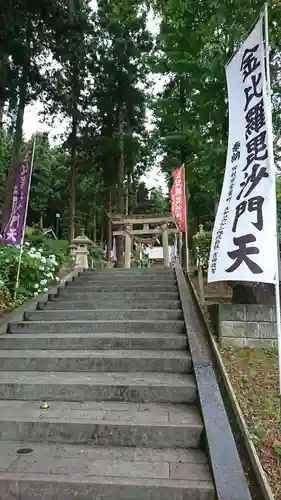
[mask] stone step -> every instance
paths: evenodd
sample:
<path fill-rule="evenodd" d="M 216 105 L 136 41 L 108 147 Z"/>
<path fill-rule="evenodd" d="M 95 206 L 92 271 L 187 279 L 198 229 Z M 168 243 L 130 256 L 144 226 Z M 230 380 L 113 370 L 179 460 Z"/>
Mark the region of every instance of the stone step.
<path fill-rule="evenodd" d="M 135 275 L 157 275 L 155 276 L 161 275 L 174 276 L 176 271 L 172 268 L 167 269 L 154 267 L 152 268 L 147 268 L 129 268 L 128 269 L 124 268 L 105 268 L 101 270 L 94 269 L 90 268 L 84 272 L 79 275 L 82 276 L 86 276 L 90 274 L 99 275 L 122 275 L 126 276 Z"/>
<path fill-rule="evenodd" d="M 163 274 L 149 274 L 145 275 L 141 274 L 132 274 L 128 275 L 120 274 L 112 274 L 112 275 L 104 273 L 93 273 L 91 274 L 84 274 L 77 277 L 74 281 L 77 282 L 106 282 L 115 281 L 119 283 L 132 282 L 132 281 L 143 282 L 148 281 L 157 284 L 161 284 L 161 282 L 173 282 L 177 281 L 174 274 L 169 275 Z"/>
<path fill-rule="evenodd" d="M 134 373 L 103 373 L 81 372 L 74 373 L 66 372 L 49 373 L 39 372 L 1 372 L 0 385 L 0 399 L 32 400 L 47 399 L 67 401 L 84 401 L 109 400 L 137 402 L 195 403 L 197 396 L 197 389 L 193 376 L 186 374 L 171 374 L 138 372 Z"/>
<path fill-rule="evenodd" d="M 0 472 L 0 488 L 3 500 L 14 500 L 18 497 L 22 500 L 37 500 L 41 497 L 45 500 L 53 500 L 57 498 L 61 500 L 94 500 L 140 500 L 144 499 L 163 500 L 215 500 L 215 492 L 205 454 L 199 450 L 159 449 L 153 449 L 129 447 L 102 447 L 87 445 L 57 445 L 15 441 L 0 443 L 0 462 L 4 472 Z M 21 454 L 20 450 L 28 450 L 28 454 Z"/>
<path fill-rule="evenodd" d="M 105 309 L 113 309 L 117 308 L 124 309 L 174 309 L 180 309 L 181 305 L 180 300 L 166 300 L 156 299 L 148 300 L 126 299 L 112 299 L 108 300 L 108 296 L 106 296 L 102 299 L 96 298 L 92 300 L 80 300 L 76 301 L 59 299 L 55 301 L 53 300 L 46 303 L 39 303 L 39 309 L 44 310 L 65 310 L 69 309 L 74 310 L 82 310 Z"/>
<path fill-rule="evenodd" d="M 139 285 L 137 286 L 151 285 L 152 287 L 157 286 L 157 287 L 166 286 L 176 286 L 176 281 L 171 279 L 167 280 L 152 280 L 148 278 L 144 277 L 140 279 L 136 277 L 129 279 L 117 279 L 113 278 L 109 279 L 105 279 L 101 278 L 97 278 L 90 280 L 91 279 L 80 278 L 76 279 L 68 284 L 69 287 L 76 286 L 103 286 L 101 285 L 110 286 L 117 286 L 122 289 L 124 285 L 125 286 L 132 286 Z"/>
<path fill-rule="evenodd" d="M 92 321 L 69 321 L 31 321 L 13 322 L 8 325 L 8 333 L 76 333 L 108 333 L 112 332 L 117 333 L 153 332 L 178 333 L 184 333 L 185 329 L 184 321 L 177 320 L 171 321 L 160 321 L 132 320 L 128 321 L 124 320 Z"/>
<path fill-rule="evenodd" d="M 71 351 L 41 350 L 0 350 L 0 370 L 7 371 L 25 371 L 56 372 L 60 371 L 64 372 L 71 371 L 114 372 L 133 372 L 137 371 L 150 372 L 177 373 L 190 373 L 192 369 L 191 359 L 189 353 L 182 351 L 159 351 L 131 350 L 79 351 L 75 350 Z"/>
<path fill-rule="evenodd" d="M 188 343 L 187 338 L 185 334 L 159 333 L 151 333 L 110 333 L 82 334 L 63 334 L 56 333 L 50 334 L 46 333 L 34 334 L 9 334 L 0 336 L 0 349 L 52 349 L 56 350 L 89 349 L 135 349 L 158 350 L 178 350 L 187 349 Z"/>
<path fill-rule="evenodd" d="M 103 401 L 96 403 L 85 402 L 76 407 L 73 401 L 68 402 L 48 400 L 49 409 L 45 410 L 40 409 L 41 402 L 39 400 L 27 402 L 20 406 L 20 401 L 11 400 L 1 407 L 0 416 L 0 432 L 6 441 L 28 441 L 51 443 L 88 444 L 95 446 L 126 446 L 152 448 L 198 448 L 203 430 L 203 425 L 199 411 L 194 405 L 176 405 L 172 404 L 160 405 L 149 405 L 129 403 L 112 403 L 107 406 L 107 402 Z"/>
<path fill-rule="evenodd" d="M 94 284 L 82 282 L 80 284 L 75 281 L 70 284 L 66 287 L 67 293 L 68 291 L 77 292 L 84 292 L 91 291 L 96 293 L 101 292 L 121 292 L 149 292 L 152 290 L 155 292 L 177 292 L 178 290 L 177 285 L 172 282 L 168 282 L 167 284 L 163 283 L 160 285 L 151 284 L 146 282 L 140 283 L 134 281 L 130 284 L 126 283 L 121 285 L 114 280 L 114 282 L 110 283 L 101 282 L 99 285 L 96 281 Z"/>
<path fill-rule="evenodd" d="M 146 499 L 161 500 L 216 500 L 216 496 L 215 489 L 211 481 L 202 480 L 184 480 L 150 479 L 139 477 L 134 477 L 129 471 L 126 477 L 122 476 L 118 477 L 97 476 L 91 476 L 88 472 L 85 474 L 56 474 L 12 473 L 6 472 L 0 473 L 0 485 L 3 500 L 36 500 L 39 498 L 44 498 L 44 500 L 53 500 L 58 497 L 61 500 L 72 500 L 76 499 L 91 500 L 95 499 L 102 500 L 142 500 Z M 192 476 L 193 466 L 189 472 Z"/>
<path fill-rule="evenodd" d="M 97 292 L 89 290 L 85 292 L 85 291 L 74 290 L 69 287 L 60 289 L 59 296 L 71 301 L 76 300 L 108 300 L 106 301 L 115 300 L 125 300 L 129 299 L 140 300 L 151 300 L 155 299 L 160 300 L 179 300 L 179 294 L 177 290 L 173 292 L 173 291 L 164 292 L 158 291 L 154 291 L 153 288 L 149 291 L 143 292 L 137 292 L 133 290 L 127 291 L 120 291 Z"/>
<path fill-rule="evenodd" d="M 181 309 L 128 309 L 110 309 L 76 310 L 67 309 L 67 310 L 35 311 L 29 312 L 25 312 L 24 317 L 25 321 L 60 321 L 64 320 L 71 321 L 77 321 L 80 319 L 84 321 L 111 321 L 109 320 L 120 321 L 141 320 L 144 318 L 148 321 L 164 321 L 181 320 L 183 316 Z"/>

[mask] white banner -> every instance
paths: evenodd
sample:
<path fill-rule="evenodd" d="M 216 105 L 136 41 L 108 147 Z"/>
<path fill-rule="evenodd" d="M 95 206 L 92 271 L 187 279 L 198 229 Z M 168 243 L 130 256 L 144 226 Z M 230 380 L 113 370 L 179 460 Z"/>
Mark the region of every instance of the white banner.
<path fill-rule="evenodd" d="M 274 164 L 271 160 L 272 153 L 271 113 L 266 92 L 265 67 L 262 27 L 261 19 L 226 68 L 229 106 L 229 131 L 227 160 L 223 186 L 215 223 L 213 233 L 208 272 L 208 281 L 256 281 L 274 284 L 277 267 L 276 204 Z"/>

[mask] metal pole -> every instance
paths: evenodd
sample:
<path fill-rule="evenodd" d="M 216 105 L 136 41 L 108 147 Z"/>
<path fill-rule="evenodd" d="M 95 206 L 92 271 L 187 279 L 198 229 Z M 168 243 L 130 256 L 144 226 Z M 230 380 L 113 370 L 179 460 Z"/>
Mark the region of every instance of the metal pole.
<path fill-rule="evenodd" d="M 271 92 L 270 69 L 269 52 L 270 54 L 268 22 L 268 5 L 266 2 L 264 9 L 265 42 L 266 77 L 266 86 L 268 102 L 266 108 L 266 114 L 268 130 L 268 153 L 270 165 L 273 171 L 274 179 L 275 180 L 274 158 L 273 145 L 272 115 L 271 104 Z M 279 263 L 280 259 L 279 248 L 278 227 L 276 223 L 277 260 L 276 278 L 275 287 L 276 313 L 277 336 L 278 342 L 278 355 L 279 377 L 279 384 L 280 406 L 281 404 L 281 327 L 280 304 L 280 287 L 279 282 L 280 278 L 279 271 Z M 277 206 L 276 211 L 277 213 Z"/>
<path fill-rule="evenodd" d="M 183 265 L 182 260 L 182 234 L 180 231 L 179 236 L 179 262 L 182 268 Z"/>
<path fill-rule="evenodd" d="M 33 143 L 32 154 L 30 166 L 29 180 L 28 185 L 27 196 L 25 212 L 24 217 L 23 227 L 20 246 L 20 251 L 18 265 L 16 279 L 14 294 L 14 301 L 16 300 L 17 292 L 17 290 L 19 286 L 19 280 L 21 264 L 22 261 L 23 247 L 25 231 L 27 217 L 29 200 L 30 188 L 32 174 L 33 168 L 35 150 L 36 140 L 36 135 L 35 135 Z"/>

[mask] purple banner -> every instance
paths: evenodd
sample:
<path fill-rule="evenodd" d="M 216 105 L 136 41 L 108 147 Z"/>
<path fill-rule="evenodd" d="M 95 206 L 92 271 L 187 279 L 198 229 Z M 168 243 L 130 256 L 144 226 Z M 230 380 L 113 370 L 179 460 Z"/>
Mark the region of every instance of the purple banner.
<path fill-rule="evenodd" d="M 14 184 L 12 198 L 10 215 L 7 223 L 0 235 L 0 244 L 5 244 L 20 245 L 25 223 L 25 214 L 27 209 L 28 197 L 31 157 L 30 152 L 28 152 L 21 162 L 18 174 L 15 179 Z"/>

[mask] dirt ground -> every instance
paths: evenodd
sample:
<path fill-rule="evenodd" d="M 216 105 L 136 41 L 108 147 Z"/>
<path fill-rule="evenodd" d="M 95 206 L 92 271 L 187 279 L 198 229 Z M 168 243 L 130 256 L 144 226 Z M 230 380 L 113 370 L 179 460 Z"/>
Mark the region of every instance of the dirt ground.
<path fill-rule="evenodd" d="M 276 500 L 281 500 L 281 427 L 279 397 L 278 364 L 277 349 L 237 349 L 221 346 L 220 349 L 221 354 L 246 421 L 252 438 Z"/>
<path fill-rule="evenodd" d="M 232 294 L 232 290 L 230 286 L 225 282 L 221 282 L 207 283 L 206 279 L 204 279 L 204 294 L 206 302 L 211 303 L 220 303 L 226 301 L 231 301 Z M 197 275 L 190 278 L 193 285 L 194 286 L 199 298 L 199 287 Z"/>

